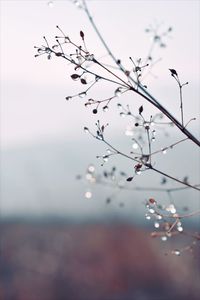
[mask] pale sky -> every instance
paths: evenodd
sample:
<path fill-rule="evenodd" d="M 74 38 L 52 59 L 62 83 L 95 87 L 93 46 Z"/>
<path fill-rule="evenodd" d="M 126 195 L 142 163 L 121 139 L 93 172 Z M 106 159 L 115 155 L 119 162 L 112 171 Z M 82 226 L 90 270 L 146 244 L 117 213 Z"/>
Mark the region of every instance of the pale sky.
<path fill-rule="evenodd" d="M 1 142 L 4 147 L 40 140 L 46 136 L 50 139 L 65 135 L 72 137 L 78 133 L 73 131 L 72 127 L 79 127 L 88 116 L 84 106 L 76 103 L 70 104 L 64 101 L 65 96 L 76 91 L 80 88 L 70 80 L 71 69 L 63 61 L 54 59 L 50 62 L 44 57 L 34 58 L 35 50 L 34 45 L 40 46 L 43 42 L 42 38 L 44 34 L 52 44 L 54 37 L 58 33 L 55 26 L 59 25 L 71 37 L 78 41 L 80 29 L 84 31 L 89 49 L 98 56 L 103 56 L 105 52 L 98 40 L 83 11 L 79 9 L 69 1 L 53 1 L 53 8 L 48 5 L 49 1 L 10 1 L 1 1 L 1 109 L 2 116 L 1 125 Z M 162 62 L 156 66 L 155 73 L 159 79 L 150 81 L 151 90 L 162 99 L 164 105 L 174 110 L 174 104 L 170 99 L 177 91 L 175 84 L 169 76 L 168 68 L 172 67 L 178 70 L 184 81 L 189 81 L 190 85 L 185 91 L 186 112 L 190 109 L 191 116 L 198 108 L 195 100 L 199 97 L 199 35 L 199 1 L 88 1 L 89 7 L 103 35 L 117 57 L 122 58 L 126 65 L 130 64 L 128 58 L 130 56 L 137 58 L 146 56 L 150 45 L 149 36 L 144 33 L 144 29 L 155 21 L 162 23 L 161 30 L 172 26 L 174 30 L 170 38 L 165 40 L 169 46 L 165 49 L 160 49 L 157 55 L 163 58 Z M 78 108 L 79 114 L 78 120 L 73 117 Z M 67 126 L 69 120 L 71 125 L 69 130 Z M 190 106 L 192 101 L 194 107 Z"/>

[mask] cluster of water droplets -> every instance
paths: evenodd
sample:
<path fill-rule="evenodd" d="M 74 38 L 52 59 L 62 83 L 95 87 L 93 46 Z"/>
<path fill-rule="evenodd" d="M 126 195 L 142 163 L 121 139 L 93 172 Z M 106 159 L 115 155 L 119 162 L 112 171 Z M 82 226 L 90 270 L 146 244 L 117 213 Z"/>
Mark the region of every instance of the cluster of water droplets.
<path fill-rule="evenodd" d="M 156 130 L 152 130 L 152 134 L 151 141 L 154 142 L 155 142 L 156 138 Z"/>
<path fill-rule="evenodd" d="M 96 156 L 97 159 L 101 159 L 102 161 L 101 166 L 102 166 L 107 162 L 108 162 L 110 155 L 108 154 L 100 156 Z"/>
<path fill-rule="evenodd" d="M 87 199 L 91 199 L 92 197 L 92 192 L 89 190 L 88 189 L 85 193 L 85 198 Z"/>
<path fill-rule="evenodd" d="M 90 164 L 87 169 L 86 172 L 85 177 L 87 181 L 91 184 L 96 183 L 96 181 L 95 168 L 93 164 Z M 89 189 L 88 188 L 85 192 L 85 198 L 88 199 L 92 198 L 92 191 Z"/>
<path fill-rule="evenodd" d="M 154 217 L 156 216 L 155 211 L 156 201 L 152 198 L 150 198 L 149 201 L 147 201 L 145 205 L 147 210 L 148 210 L 148 213 L 145 214 L 145 218 L 148 220 L 151 220 L 153 216 Z M 157 228 L 160 226 L 156 225 L 158 226 Z"/>
<path fill-rule="evenodd" d="M 85 179 L 91 183 L 95 183 L 96 182 L 95 169 L 94 165 L 90 164 L 92 165 L 89 165 L 86 171 L 85 177 L 87 178 Z"/>
<path fill-rule="evenodd" d="M 121 96 L 123 92 L 123 88 L 122 87 L 118 87 L 115 91 L 114 93 L 115 97 L 120 97 Z"/>
<path fill-rule="evenodd" d="M 171 204 L 168 205 L 165 209 L 166 211 L 172 214 L 175 214 L 176 213 L 176 209 L 175 205 L 171 203 Z"/>

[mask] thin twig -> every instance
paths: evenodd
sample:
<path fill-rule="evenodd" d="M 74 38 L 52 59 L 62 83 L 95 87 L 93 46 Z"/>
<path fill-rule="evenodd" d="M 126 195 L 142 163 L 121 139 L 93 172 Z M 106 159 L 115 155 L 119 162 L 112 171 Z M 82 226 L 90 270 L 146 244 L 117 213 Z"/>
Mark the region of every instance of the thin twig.
<path fill-rule="evenodd" d="M 150 164 L 146 163 L 148 164 L 143 164 L 148 168 L 145 170 L 152 170 L 162 175 L 179 183 L 189 187 L 196 190 L 200 191 L 200 187 L 199 189 L 198 186 L 194 185 L 192 185 L 184 181 L 182 181 L 170 175 L 159 170 L 155 168 Z M 122 155 L 122 156 L 131 160 L 134 161 L 141 163 L 142 162 L 124 153 L 113 146 L 103 138 L 100 140 L 103 142 L 116 152 L 116 154 Z M 96 137 L 93 135 L 92 133 L 93 137 Z"/>

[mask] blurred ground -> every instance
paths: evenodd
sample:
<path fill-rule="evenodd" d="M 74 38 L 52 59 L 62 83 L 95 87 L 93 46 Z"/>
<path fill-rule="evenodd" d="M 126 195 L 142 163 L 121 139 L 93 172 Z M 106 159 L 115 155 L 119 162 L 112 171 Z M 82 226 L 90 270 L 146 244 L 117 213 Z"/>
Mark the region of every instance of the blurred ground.
<path fill-rule="evenodd" d="M 0 277 L 0 300 L 131 300 L 155 300 L 186 299 L 197 300 L 200 292 L 199 281 L 200 283 L 199 260 L 188 253 L 179 257 L 171 255 L 165 256 L 162 245 L 154 239 L 150 238 L 148 233 L 141 229 L 125 224 L 67 224 L 56 222 L 46 223 L 22 223 L 9 222 L 1 224 L 1 254 Z"/>

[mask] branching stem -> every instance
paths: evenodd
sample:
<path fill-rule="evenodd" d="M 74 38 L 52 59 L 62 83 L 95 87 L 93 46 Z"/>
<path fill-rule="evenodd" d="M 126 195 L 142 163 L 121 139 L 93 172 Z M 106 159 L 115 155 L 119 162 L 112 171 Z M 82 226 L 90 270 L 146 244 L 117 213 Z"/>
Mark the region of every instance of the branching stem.
<path fill-rule="evenodd" d="M 138 94 L 149 102 L 156 107 L 173 122 L 175 126 L 179 128 L 179 130 L 197 145 L 200 147 L 200 141 L 189 131 L 184 127 L 183 122 L 183 110 L 181 113 L 182 117 L 182 121 L 181 123 L 165 108 L 139 83 L 139 85 L 130 75 L 129 78 L 137 87 L 138 84 L 138 89 L 130 88 L 132 90 L 136 93 Z M 124 73 L 126 72 L 125 68 L 123 66 L 120 61 L 116 58 L 110 49 L 102 36 L 93 19 L 89 11 L 85 0 L 83 0 L 84 8 L 84 10 L 91 24 L 102 43 L 109 55 L 113 60 L 120 70 Z"/>

